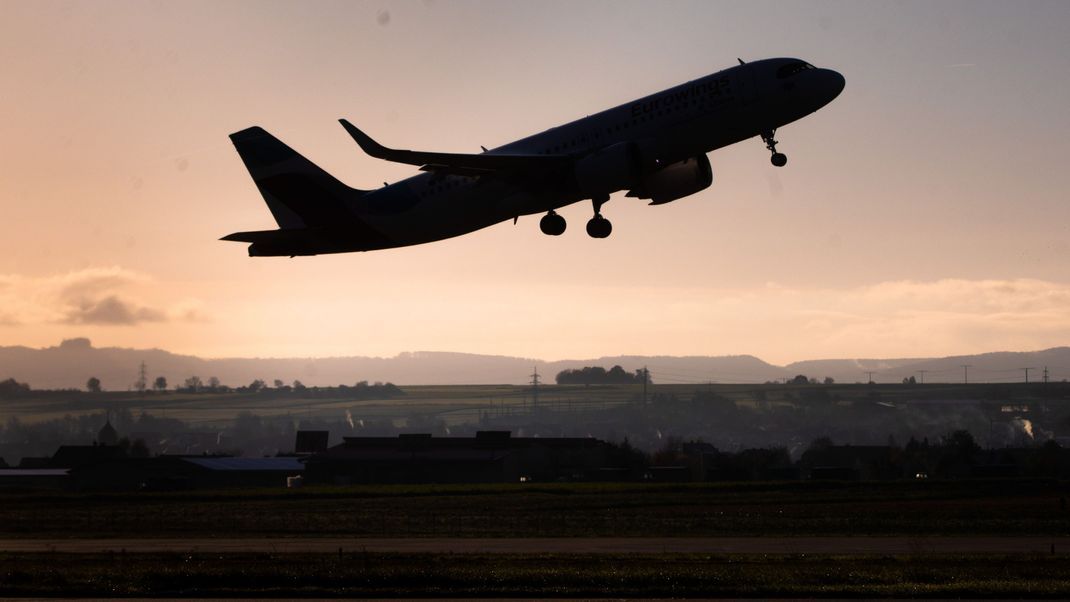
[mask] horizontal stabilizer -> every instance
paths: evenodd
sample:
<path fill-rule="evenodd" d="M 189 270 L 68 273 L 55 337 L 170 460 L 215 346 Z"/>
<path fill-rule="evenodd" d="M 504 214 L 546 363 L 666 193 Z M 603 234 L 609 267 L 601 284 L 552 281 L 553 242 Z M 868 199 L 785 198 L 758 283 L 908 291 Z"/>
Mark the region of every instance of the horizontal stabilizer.
<path fill-rule="evenodd" d="M 338 235 L 322 228 L 292 228 L 290 229 L 238 232 L 225 236 L 220 240 L 252 243 L 248 250 L 250 256 L 301 256 L 314 255 L 326 252 L 333 252 L 338 249 L 337 241 Z"/>

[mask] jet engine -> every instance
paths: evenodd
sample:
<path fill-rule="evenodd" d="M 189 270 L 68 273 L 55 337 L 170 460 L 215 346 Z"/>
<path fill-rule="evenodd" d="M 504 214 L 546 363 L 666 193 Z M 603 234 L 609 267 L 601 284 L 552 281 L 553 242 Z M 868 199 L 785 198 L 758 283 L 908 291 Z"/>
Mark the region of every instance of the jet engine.
<path fill-rule="evenodd" d="M 629 192 L 626 196 L 652 200 L 651 205 L 665 204 L 704 190 L 712 184 L 712 168 L 706 155 L 699 155 L 679 162 L 670 164 L 659 170 L 648 174 L 641 178 L 641 184 Z"/>

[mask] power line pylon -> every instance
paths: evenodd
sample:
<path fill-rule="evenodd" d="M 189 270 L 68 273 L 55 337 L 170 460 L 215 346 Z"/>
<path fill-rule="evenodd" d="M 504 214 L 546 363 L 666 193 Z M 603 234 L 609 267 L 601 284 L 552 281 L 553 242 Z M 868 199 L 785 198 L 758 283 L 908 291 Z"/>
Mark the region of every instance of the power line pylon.
<path fill-rule="evenodd" d="M 1029 371 L 1031 370 L 1035 370 L 1035 367 L 1026 367 L 1020 369 L 1024 371 L 1025 383 L 1028 384 L 1029 382 Z"/>
<path fill-rule="evenodd" d="M 146 365 L 144 361 L 141 361 L 139 368 L 139 377 L 135 384 L 135 389 L 140 393 L 144 393 L 147 388 L 148 384 L 147 379 L 147 369 Z"/>
<path fill-rule="evenodd" d="M 650 381 L 648 368 L 646 366 L 642 369 L 643 377 L 643 405 L 646 406 L 648 401 L 647 393 L 648 389 L 649 379 Z"/>
<path fill-rule="evenodd" d="M 531 376 L 532 380 L 530 382 L 533 389 L 533 396 L 532 415 L 536 413 L 538 405 L 538 397 L 540 381 L 540 376 L 537 371 L 537 367 L 535 367 Z"/>

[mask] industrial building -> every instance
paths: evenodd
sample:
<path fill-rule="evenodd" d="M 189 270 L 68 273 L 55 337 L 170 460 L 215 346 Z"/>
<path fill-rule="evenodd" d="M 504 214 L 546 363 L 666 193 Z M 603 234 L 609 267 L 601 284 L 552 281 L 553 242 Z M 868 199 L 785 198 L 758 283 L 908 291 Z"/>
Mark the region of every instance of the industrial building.
<path fill-rule="evenodd" d="M 311 484 L 403 483 L 464 483 L 572 481 L 595 480 L 608 461 L 608 444 L 593 438 L 533 438 L 512 437 L 510 431 L 480 431 L 473 437 L 434 437 L 429 434 L 403 434 L 396 437 L 346 437 L 343 443 L 306 458 L 305 481 Z"/>

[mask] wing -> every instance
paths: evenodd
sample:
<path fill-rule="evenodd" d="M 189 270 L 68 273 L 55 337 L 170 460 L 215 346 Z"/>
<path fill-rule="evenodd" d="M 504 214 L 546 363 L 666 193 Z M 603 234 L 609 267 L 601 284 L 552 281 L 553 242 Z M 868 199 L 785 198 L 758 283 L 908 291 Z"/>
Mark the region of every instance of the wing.
<path fill-rule="evenodd" d="M 344 119 L 340 119 L 340 123 L 354 139 L 364 152 L 373 157 L 389 161 L 420 166 L 422 171 L 445 172 L 450 174 L 476 176 L 498 173 L 540 172 L 557 170 L 571 164 L 572 158 L 566 155 L 497 154 L 493 153 L 471 154 L 445 153 L 392 149 L 382 145 Z"/>

